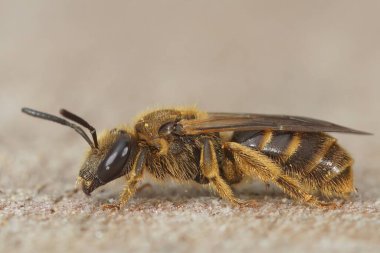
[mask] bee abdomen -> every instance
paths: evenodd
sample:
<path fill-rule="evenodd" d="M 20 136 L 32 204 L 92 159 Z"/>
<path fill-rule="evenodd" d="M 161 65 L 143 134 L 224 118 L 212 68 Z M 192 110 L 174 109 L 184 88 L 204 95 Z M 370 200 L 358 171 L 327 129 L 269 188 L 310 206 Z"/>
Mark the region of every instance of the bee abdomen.
<path fill-rule="evenodd" d="M 234 133 L 232 140 L 246 146 L 259 150 L 275 161 L 280 164 L 285 174 L 297 179 L 312 191 L 319 191 L 326 195 L 342 195 L 353 191 L 351 166 L 353 162 L 352 157 L 336 143 L 336 139 L 324 133 L 289 132 L 273 131 L 256 131 L 254 132 L 238 132 Z"/>
<path fill-rule="evenodd" d="M 335 142 L 330 147 L 326 152 L 320 159 L 317 165 L 312 168 L 308 173 L 301 181 L 308 185 L 313 189 L 319 190 L 322 194 L 326 196 L 341 195 L 346 195 L 354 191 L 353 184 L 352 170 L 351 167 L 353 163 L 353 160 L 346 151 L 342 148 Z"/>
<path fill-rule="evenodd" d="M 330 148 L 335 145 L 336 141 L 333 137 L 322 133 L 293 133 L 293 147 L 288 146 L 287 154 L 281 156 L 279 161 L 285 171 L 290 174 L 294 174 L 293 173 L 305 176 L 310 174 L 323 160 Z"/>
<path fill-rule="evenodd" d="M 232 138 L 232 141 L 251 148 L 256 149 L 262 152 L 270 157 L 274 159 L 280 159 L 284 161 L 288 160 L 297 150 L 301 141 L 300 133 L 292 132 L 266 131 L 254 131 L 252 132 L 235 132 Z"/>

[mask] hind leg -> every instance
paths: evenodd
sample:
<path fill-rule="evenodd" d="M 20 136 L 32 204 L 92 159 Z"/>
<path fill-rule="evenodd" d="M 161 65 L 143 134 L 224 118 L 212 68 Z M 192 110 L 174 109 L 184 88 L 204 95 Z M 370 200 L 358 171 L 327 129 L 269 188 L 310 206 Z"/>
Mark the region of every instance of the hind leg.
<path fill-rule="evenodd" d="M 278 186 L 280 188 L 287 194 L 293 198 L 315 206 L 335 208 L 337 206 L 333 203 L 327 203 L 320 201 L 312 195 L 307 192 L 296 180 L 283 173 L 281 167 L 259 151 L 244 146 L 234 142 L 226 142 L 224 145 L 224 149 L 232 155 L 236 167 L 245 175 L 253 177 L 257 177 L 266 183 L 271 182 Z"/>

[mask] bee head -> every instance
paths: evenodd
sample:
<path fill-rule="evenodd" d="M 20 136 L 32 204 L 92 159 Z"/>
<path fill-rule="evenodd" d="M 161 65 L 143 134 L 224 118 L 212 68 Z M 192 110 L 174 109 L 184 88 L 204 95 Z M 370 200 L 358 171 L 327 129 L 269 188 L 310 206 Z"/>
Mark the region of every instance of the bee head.
<path fill-rule="evenodd" d="M 84 162 L 79 173 L 78 182 L 81 186 L 84 193 L 88 195 L 98 187 L 126 174 L 131 170 L 133 159 L 136 153 L 136 142 L 134 136 L 123 130 L 112 130 L 105 133 L 100 139 L 98 148 L 91 148 L 88 152 Z"/>
<path fill-rule="evenodd" d="M 60 117 L 38 111 L 28 108 L 22 108 L 22 112 L 23 112 L 31 116 L 55 122 L 72 128 L 84 138 L 91 148 L 88 152 L 85 160 L 80 170 L 78 180 L 84 193 L 88 195 L 98 187 L 107 183 L 121 176 L 126 174 L 130 171 L 132 162 L 136 153 L 136 142 L 134 136 L 126 131 L 114 129 L 105 133 L 98 142 L 97 134 L 95 128 L 86 121 L 78 116 L 64 109 L 60 110 L 60 114 L 64 117 L 90 130 L 92 141 L 87 135 L 81 127 Z"/>

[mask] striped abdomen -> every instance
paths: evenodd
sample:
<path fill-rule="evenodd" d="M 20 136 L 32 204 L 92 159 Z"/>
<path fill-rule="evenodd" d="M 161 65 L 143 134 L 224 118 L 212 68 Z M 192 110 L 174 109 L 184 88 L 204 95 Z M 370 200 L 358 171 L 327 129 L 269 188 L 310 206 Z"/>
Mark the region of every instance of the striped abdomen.
<path fill-rule="evenodd" d="M 232 141 L 258 150 L 279 164 L 283 170 L 285 174 L 295 178 L 312 192 L 321 192 L 324 196 L 345 195 L 353 191 L 352 174 L 351 166 L 353 161 L 349 154 L 336 143 L 336 139 L 324 133 L 291 132 L 271 131 L 255 131 L 251 132 L 235 132 L 232 138 Z"/>

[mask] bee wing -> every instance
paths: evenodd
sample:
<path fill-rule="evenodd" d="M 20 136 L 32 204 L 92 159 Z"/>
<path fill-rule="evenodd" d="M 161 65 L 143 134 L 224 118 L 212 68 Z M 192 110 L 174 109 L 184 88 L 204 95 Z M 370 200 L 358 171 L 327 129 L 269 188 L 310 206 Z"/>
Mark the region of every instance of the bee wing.
<path fill-rule="evenodd" d="M 304 117 L 281 115 L 251 114 L 227 113 L 208 113 L 209 118 L 204 119 L 186 120 L 181 120 L 178 125 L 178 132 L 182 134 L 189 135 L 230 131 L 243 131 L 266 130 L 286 131 L 297 132 L 336 132 L 368 135 L 369 133 L 348 128 L 325 121 Z"/>

